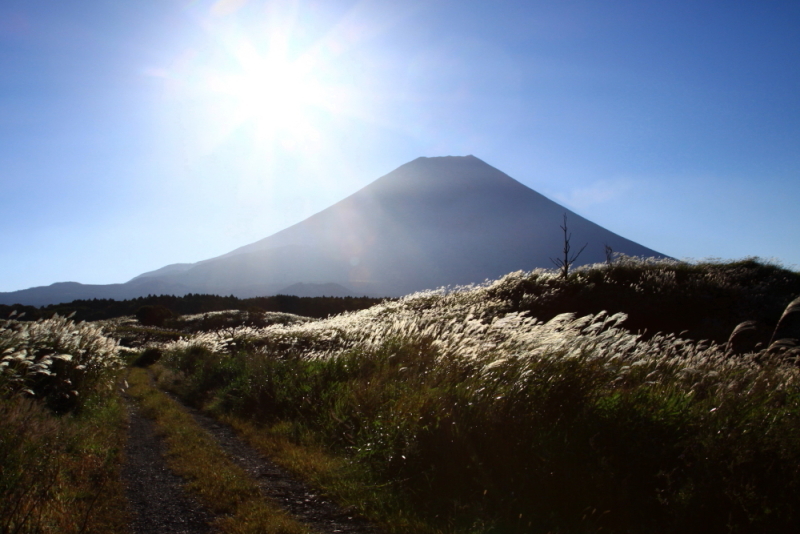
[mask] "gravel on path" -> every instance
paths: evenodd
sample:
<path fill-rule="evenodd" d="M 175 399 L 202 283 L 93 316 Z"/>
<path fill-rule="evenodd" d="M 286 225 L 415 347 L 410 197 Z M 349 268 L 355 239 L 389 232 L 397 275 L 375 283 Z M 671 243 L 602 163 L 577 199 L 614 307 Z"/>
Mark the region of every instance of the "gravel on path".
<path fill-rule="evenodd" d="M 209 525 L 215 517 L 184 490 L 185 480 L 171 471 L 167 466 L 164 456 L 164 441 L 154 432 L 154 423 L 141 415 L 138 408 L 130 399 L 126 399 L 128 404 L 129 420 L 128 438 L 126 448 L 126 460 L 122 474 L 131 511 L 132 519 L 131 530 L 132 534 L 203 534 L 215 532 Z"/>

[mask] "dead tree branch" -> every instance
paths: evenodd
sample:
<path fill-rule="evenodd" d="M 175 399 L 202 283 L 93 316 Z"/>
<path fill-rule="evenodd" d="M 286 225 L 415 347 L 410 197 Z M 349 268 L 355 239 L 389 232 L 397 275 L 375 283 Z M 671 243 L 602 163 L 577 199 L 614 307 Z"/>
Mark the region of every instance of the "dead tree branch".
<path fill-rule="evenodd" d="M 567 278 L 571 267 L 586 247 L 588 243 L 583 246 L 577 253 L 570 257 L 571 243 L 571 233 L 568 232 L 567 221 L 567 216 L 564 212 L 564 222 L 562 226 L 560 226 L 564 233 L 564 239 L 563 258 L 550 258 L 553 263 L 557 266 L 561 273 L 561 276 L 565 279 Z"/>

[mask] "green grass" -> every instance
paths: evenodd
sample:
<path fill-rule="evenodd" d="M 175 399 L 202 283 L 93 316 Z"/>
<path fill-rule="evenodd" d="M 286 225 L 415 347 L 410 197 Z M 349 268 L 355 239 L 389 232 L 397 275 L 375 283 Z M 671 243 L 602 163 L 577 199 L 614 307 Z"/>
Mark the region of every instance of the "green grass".
<path fill-rule="evenodd" d="M 150 342 L 154 343 L 172 341 L 180 339 L 184 334 L 178 331 L 153 327 L 146 327 L 135 325 L 129 325 L 125 324 L 113 328 L 111 334 L 117 338 L 122 340 L 129 346 L 140 346 Z"/>
<path fill-rule="evenodd" d="M 245 418 L 227 414 L 219 414 L 218 419 L 234 428 L 239 435 L 254 448 L 311 485 L 322 489 L 343 508 L 357 510 L 364 516 L 381 525 L 385 532 L 401 534 L 411 532 L 422 534 L 434 534 L 442 531 L 429 524 L 416 515 L 404 501 L 384 483 L 373 478 L 369 471 L 343 457 L 332 454 L 315 441 L 314 435 L 289 422 L 275 424 L 265 427 Z"/>

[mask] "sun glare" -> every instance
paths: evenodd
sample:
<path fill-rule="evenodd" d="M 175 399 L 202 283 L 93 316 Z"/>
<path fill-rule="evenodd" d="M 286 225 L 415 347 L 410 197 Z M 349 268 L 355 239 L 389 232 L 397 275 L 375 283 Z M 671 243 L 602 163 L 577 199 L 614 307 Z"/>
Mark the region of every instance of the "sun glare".
<path fill-rule="evenodd" d="M 321 104 L 319 85 L 308 70 L 304 68 L 302 62 L 290 62 L 281 57 L 259 57 L 252 53 L 246 54 L 239 54 L 238 63 L 232 72 L 213 75 L 209 81 L 210 88 L 216 93 L 227 98 L 236 123 L 240 124 L 249 122 L 254 124 L 260 133 L 276 134 L 280 132 L 297 133 L 307 125 L 311 108 Z"/>
<path fill-rule="evenodd" d="M 263 162 L 282 152 L 312 152 L 321 147 L 341 119 L 367 116 L 360 93 L 343 70 L 347 66 L 335 61 L 346 45 L 352 46 L 354 32 L 347 28 L 337 29 L 315 41 L 308 41 L 293 10 L 274 7 L 264 11 L 254 8 L 246 18 L 242 2 L 220 0 L 203 23 L 205 38 L 197 48 L 188 48 L 186 53 L 175 59 L 172 68 L 155 74 L 166 79 L 172 95 L 183 104 L 184 118 L 180 129 L 190 135 L 200 154 L 210 154 L 223 147 L 241 149 L 252 156 L 253 161 Z"/>

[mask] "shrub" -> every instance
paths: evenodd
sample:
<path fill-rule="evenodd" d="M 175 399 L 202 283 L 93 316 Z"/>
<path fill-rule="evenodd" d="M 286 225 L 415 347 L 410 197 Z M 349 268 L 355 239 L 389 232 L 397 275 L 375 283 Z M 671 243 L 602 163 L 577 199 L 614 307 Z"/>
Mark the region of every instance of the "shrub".
<path fill-rule="evenodd" d="M 172 312 L 164 306 L 160 305 L 146 305 L 141 307 L 136 311 L 135 316 L 143 326 L 154 326 L 159 327 L 164 326 L 165 322 L 173 316 Z"/>
<path fill-rule="evenodd" d="M 140 354 L 133 362 L 132 365 L 136 367 L 147 367 L 159 361 L 163 355 L 163 351 L 156 347 L 146 347 Z"/>
<path fill-rule="evenodd" d="M 773 328 L 790 301 L 800 294 L 800 274 L 753 258 L 727 263 L 708 262 L 695 264 L 670 260 L 647 260 L 618 256 L 615 262 L 581 267 L 572 271 L 567 279 L 556 276 L 552 271 L 541 270 L 513 273 L 485 287 L 491 300 L 503 302 L 505 311 L 526 311 L 532 316 L 545 321 L 561 313 L 574 313 L 578 316 L 597 313 L 604 310 L 610 313 L 622 312 L 628 316 L 626 323 L 628 329 L 654 335 L 659 332 L 679 334 L 685 338 L 697 340 L 704 339 L 724 343 L 737 325 L 750 319 Z M 768 336 L 762 342 L 770 342 Z"/>
<path fill-rule="evenodd" d="M 245 312 L 237 310 L 229 310 L 182 316 L 176 318 L 173 325 L 183 333 L 192 333 L 214 331 L 224 329 L 234 329 L 242 327 L 253 327 L 258 328 L 276 324 L 289 324 L 309 322 L 310 318 L 283 312 L 266 312 L 257 307 L 251 307 Z"/>

